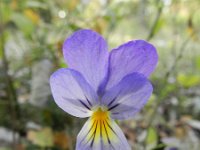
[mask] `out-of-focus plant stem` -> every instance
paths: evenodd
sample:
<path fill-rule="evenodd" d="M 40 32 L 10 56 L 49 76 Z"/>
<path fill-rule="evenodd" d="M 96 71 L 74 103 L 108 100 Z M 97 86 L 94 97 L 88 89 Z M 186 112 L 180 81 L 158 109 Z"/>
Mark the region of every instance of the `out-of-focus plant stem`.
<path fill-rule="evenodd" d="M 15 132 L 17 125 L 17 117 L 19 113 L 16 112 L 20 109 L 18 109 L 18 105 L 15 105 L 16 102 L 17 104 L 17 97 L 15 89 L 13 83 L 12 79 L 8 72 L 9 72 L 9 66 L 5 50 L 5 33 L 3 28 L 4 28 L 3 16 L 1 11 L 0 12 L 0 18 L 1 18 L 0 22 L 0 26 L 2 30 L 0 30 L 1 49 L 2 57 L 3 70 L 5 75 L 5 82 L 7 86 L 6 85 L 6 90 L 9 101 L 10 108 L 12 121 L 13 139 L 13 149 L 16 149 L 16 139 Z M 0 7 L 2 11 L 2 6 L 0 2 Z"/>
<path fill-rule="evenodd" d="M 156 28 L 158 23 L 159 23 L 159 20 L 161 16 L 163 8 L 163 6 L 160 1 L 157 3 L 161 4 L 158 6 L 158 8 L 157 12 L 156 17 L 153 23 L 149 33 L 146 39 L 148 41 L 152 39 L 154 37 L 155 33 L 156 32 L 154 32 Z"/>
<path fill-rule="evenodd" d="M 178 54 L 175 59 L 175 60 L 172 65 L 170 69 L 168 70 L 164 76 L 165 81 L 166 83 L 168 79 L 171 74 L 172 74 L 178 63 L 182 57 L 187 45 L 189 41 L 189 39 L 186 39 L 181 46 Z M 147 126 L 146 128 L 147 130 L 151 126 L 156 116 L 157 112 L 157 108 L 161 105 L 163 101 L 166 97 L 169 94 L 162 94 L 162 91 L 159 97 L 158 95 L 159 99 L 159 100 L 154 107 L 148 123 L 147 122 Z M 163 8 L 163 5 L 160 5 L 158 8 L 157 14 L 152 26 L 148 35 L 146 39 L 147 41 L 151 40 L 154 36 L 155 35 L 154 32 L 156 27 L 159 22 L 159 20 L 161 16 Z M 145 146 L 147 146 L 146 144 L 146 139 L 144 142 L 144 149 L 148 148 Z M 166 85 L 165 88 L 163 90 L 164 92 L 167 88 L 167 87 Z M 147 135 L 146 137 L 148 137 Z"/>
<path fill-rule="evenodd" d="M 169 77 L 174 71 L 178 63 L 181 59 L 186 49 L 186 47 L 189 41 L 189 38 L 185 40 L 182 44 L 179 50 L 179 52 L 174 61 L 170 69 L 165 73 L 164 78 L 166 83 L 169 82 L 167 81 Z M 168 96 L 169 93 L 168 94 L 164 94 L 162 92 L 158 95 L 159 99 L 157 103 L 155 104 L 157 105 L 154 105 L 153 111 L 151 115 L 148 123 L 147 124 L 146 130 L 147 129 L 152 126 L 152 124 L 155 118 L 156 118 L 157 110 L 158 110 L 157 108 L 162 104 L 164 99 Z M 167 91 L 167 86 L 165 86 L 163 90 L 163 91 Z M 144 144 L 145 150 L 146 148 L 146 144 Z M 168 91 L 170 92 L 172 91 Z"/>
<path fill-rule="evenodd" d="M 169 79 L 168 78 L 175 69 L 178 63 L 182 57 L 184 52 L 186 49 L 186 47 L 189 41 L 189 38 L 187 38 L 182 44 L 179 50 L 179 52 L 175 59 L 175 60 L 172 65 L 170 69 L 166 72 L 165 77 L 165 79 Z"/>

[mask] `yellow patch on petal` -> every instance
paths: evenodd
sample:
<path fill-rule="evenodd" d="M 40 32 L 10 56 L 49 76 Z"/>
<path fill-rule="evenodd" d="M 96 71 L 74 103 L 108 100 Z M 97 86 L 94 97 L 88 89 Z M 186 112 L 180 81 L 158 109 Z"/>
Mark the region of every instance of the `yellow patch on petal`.
<path fill-rule="evenodd" d="M 105 110 L 101 109 L 103 108 L 99 108 L 94 111 L 90 119 L 90 125 L 89 123 L 90 128 L 87 136 L 87 141 L 91 141 L 90 145 L 92 146 L 93 144 L 97 143 L 102 139 L 105 144 L 109 144 L 112 142 L 110 141 L 115 142 L 117 139 L 117 137 L 115 132 L 112 126 L 112 122 L 110 116 L 109 111 Z"/>

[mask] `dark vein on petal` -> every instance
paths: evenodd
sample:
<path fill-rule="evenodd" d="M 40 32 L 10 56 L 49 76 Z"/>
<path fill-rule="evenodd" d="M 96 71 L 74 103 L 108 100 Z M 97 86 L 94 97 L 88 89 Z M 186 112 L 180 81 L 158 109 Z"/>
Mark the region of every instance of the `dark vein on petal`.
<path fill-rule="evenodd" d="M 95 132 L 96 131 L 94 131 L 89 138 L 86 143 L 86 144 L 90 141 L 93 136 Z M 95 130 L 96 130 L 98 122 L 97 120 Z"/>
<path fill-rule="evenodd" d="M 112 144 L 111 142 L 110 144 L 113 149 L 114 150 L 115 150 L 115 148 Z"/>
<path fill-rule="evenodd" d="M 110 144 L 110 146 L 113 148 L 113 150 L 115 150 L 115 147 L 112 145 L 112 142 L 110 140 L 108 136 L 107 130 L 106 130 L 107 137 L 109 139 L 108 143 Z M 106 120 L 105 121 L 108 126 L 113 132 L 119 138 L 115 131 L 112 128 Z M 105 127 L 105 124 L 104 124 L 104 127 Z M 106 128 L 105 128 L 106 129 Z"/>
<path fill-rule="evenodd" d="M 92 141 L 90 145 L 90 147 L 92 147 L 95 139 L 96 133 L 98 122 L 97 120 L 97 122 L 94 133 L 93 136 L 94 134 Z"/>
<path fill-rule="evenodd" d="M 118 112 L 112 112 L 112 114 L 117 115 L 121 113 Z"/>
<path fill-rule="evenodd" d="M 102 139 L 102 123 L 100 119 L 100 136 Z"/>
<path fill-rule="evenodd" d="M 95 124 L 96 120 L 95 120 L 87 133 L 86 136 L 87 138 L 87 136 L 90 132 Z M 82 143 L 85 139 L 86 138 L 83 138 L 80 143 Z"/>
<path fill-rule="evenodd" d="M 114 99 L 113 97 L 113 100 L 109 102 L 108 107 L 109 107 L 113 104 L 114 100 L 115 102 L 117 98 L 118 98 L 122 91 L 122 90 L 121 88 L 118 92 L 118 93 L 115 97 Z"/>
<path fill-rule="evenodd" d="M 109 108 L 116 99 L 116 97 L 111 101 L 109 102 L 108 106 Z"/>
<path fill-rule="evenodd" d="M 117 137 L 117 134 L 116 133 L 109 123 L 105 120 L 105 121 L 108 126 L 113 132 Z"/>
<path fill-rule="evenodd" d="M 109 111 L 115 108 L 120 105 L 119 103 L 109 108 L 108 111 Z"/>
<path fill-rule="evenodd" d="M 92 107 L 92 105 L 90 101 L 88 99 L 86 95 L 85 97 L 89 105 Z"/>
<path fill-rule="evenodd" d="M 90 106 L 92 107 L 92 105 L 90 101 L 86 98 L 87 101 Z"/>
<path fill-rule="evenodd" d="M 74 107 L 80 111 L 85 112 L 83 113 L 87 113 L 87 111 L 81 110 L 79 104 L 78 106 L 75 102 L 75 99 L 65 98 L 67 97 L 62 96 L 63 99 L 69 101 L 69 100 L 72 101 L 71 103 L 76 106 Z M 77 100 L 80 102 L 80 101 L 83 102 L 81 100 Z M 82 102 L 81 104 L 83 105 Z M 88 109 L 87 106 L 86 108 Z M 90 110 L 90 109 L 89 108 L 89 110 Z"/>
<path fill-rule="evenodd" d="M 109 138 L 108 133 L 104 122 L 103 120 L 103 124 L 106 132 L 106 136 L 109 144 L 111 143 Z"/>
<path fill-rule="evenodd" d="M 78 101 L 83 105 L 83 106 L 89 110 L 92 110 L 81 100 Z"/>

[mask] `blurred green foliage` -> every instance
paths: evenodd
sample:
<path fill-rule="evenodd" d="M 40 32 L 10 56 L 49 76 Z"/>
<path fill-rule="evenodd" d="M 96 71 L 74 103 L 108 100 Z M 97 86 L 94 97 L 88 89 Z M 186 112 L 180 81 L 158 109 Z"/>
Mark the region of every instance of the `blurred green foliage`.
<path fill-rule="evenodd" d="M 0 149 L 8 148 L 21 149 L 74 149 L 76 136 L 84 121 L 79 120 L 71 117 L 57 107 L 54 102 L 50 94 L 46 96 L 47 101 L 45 105 L 41 107 L 30 103 L 34 88 L 33 84 L 40 84 L 32 82 L 37 74 L 34 73 L 33 69 L 36 64 L 43 60 L 48 60 L 53 67 L 48 67 L 51 72 L 61 67 L 67 67 L 63 60 L 62 51 L 62 44 L 66 37 L 75 31 L 81 28 L 90 28 L 102 34 L 107 40 L 111 49 L 125 42 L 135 39 L 145 39 L 156 45 L 159 55 L 159 62 L 156 70 L 151 77 L 154 87 L 154 93 L 151 99 L 142 112 L 129 124 L 125 122 L 125 127 L 132 131 L 126 134 L 134 150 L 147 149 L 159 149 L 170 148 L 198 150 L 200 141 L 198 133 L 200 129 L 190 122 L 193 120 L 199 121 L 200 109 L 200 49 L 200 1 L 198 0 L 88 0 L 59 0 L 55 1 L 47 0 L 1 0 L 0 3 L 0 111 L 0 127 L 15 131 L 20 135 L 14 142 L 4 141 L 1 147 L 1 136 L 0 139 Z M 31 127 L 27 126 L 30 122 L 34 122 L 37 126 Z M 56 136 L 55 132 L 61 132 L 60 136 Z M 29 134 L 36 135 L 29 138 Z M 143 135 L 147 135 L 143 138 L 139 136 Z M 189 136 L 194 132 L 193 137 Z M 165 142 L 169 139 L 172 142 Z M 39 142 L 35 139 L 40 139 Z M 62 139 L 67 142 L 62 142 Z"/>

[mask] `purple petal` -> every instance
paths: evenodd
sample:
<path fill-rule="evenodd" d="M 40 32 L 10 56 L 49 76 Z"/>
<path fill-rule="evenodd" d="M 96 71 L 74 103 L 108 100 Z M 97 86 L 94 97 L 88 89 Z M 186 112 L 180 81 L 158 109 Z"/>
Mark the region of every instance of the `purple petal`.
<path fill-rule="evenodd" d="M 110 74 L 108 83 L 106 89 L 108 89 L 112 87 L 118 83 L 122 78 L 131 73 L 136 72 L 144 74 L 147 77 L 153 72 L 156 66 L 158 60 L 158 56 L 155 47 L 149 43 L 145 41 L 141 40 L 136 40 L 127 43 L 111 51 L 110 58 Z"/>
<path fill-rule="evenodd" d="M 142 108 L 149 98 L 151 96 L 153 89 L 151 84 L 146 78 L 143 74 L 136 73 L 132 73 L 123 78 L 118 84 L 105 93 L 105 94 L 102 99 L 102 105 L 107 106 L 109 111 L 111 111 L 111 115 L 113 119 L 117 119 L 121 120 L 126 119 L 133 117 L 135 113 L 136 113 Z"/>
<path fill-rule="evenodd" d="M 53 73 L 51 77 L 50 78 L 50 84 L 52 93 L 55 101 L 58 106 L 68 113 L 74 116 L 79 117 L 87 117 L 91 115 L 91 107 L 98 103 L 97 102 L 97 96 L 93 90 L 90 86 L 85 80 L 80 73 L 74 70 L 70 69 L 66 69 L 62 68 Z"/>
<path fill-rule="evenodd" d="M 112 120 L 106 123 L 106 122 L 103 123 L 98 121 L 93 123 L 90 118 L 85 124 L 79 133 L 77 139 L 76 150 L 131 150 L 131 149 L 123 133 L 116 123 Z"/>
<path fill-rule="evenodd" d="M 63 49 L 64 57 L 69 67 L 80 72 L 84 77 L 88 83 L 92 86 L 95 91 L 98 91 L 98 89 L 102 81 L 106 78 L 108 67 L 108 60 L 109 54 L 107 50 L 107 44 L 103 38 L 97 33 L 93 31 L 89 30 L 80 30 L 76 32 L 64 42 Z"/>

